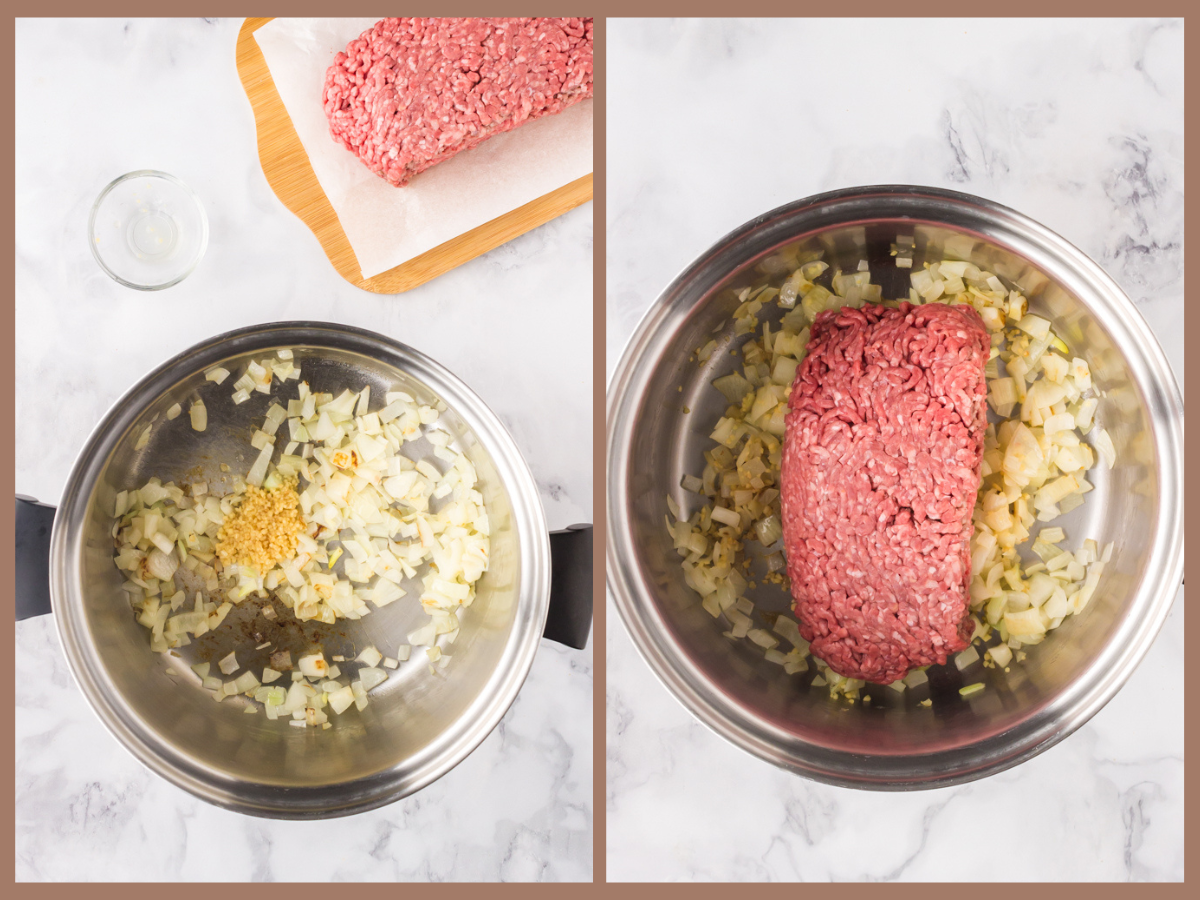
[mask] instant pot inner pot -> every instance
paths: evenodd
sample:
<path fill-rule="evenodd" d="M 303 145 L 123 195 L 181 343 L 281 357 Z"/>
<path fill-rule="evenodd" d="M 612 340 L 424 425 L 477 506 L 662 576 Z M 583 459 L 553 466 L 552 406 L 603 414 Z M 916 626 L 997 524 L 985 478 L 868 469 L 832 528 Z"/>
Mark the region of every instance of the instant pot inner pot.
<path fill-rule="evenodd" d="M 245 697 L 214 701 L 190 666 L 211 661 L 213 674 L 221 676 L 216 663 L 234 649 L 241 667 L 260 673 L 274 650 L 290 649 L 293 660 L 317 647 L 350 660 L 371 644 L 392 657 L 409 633 L 429 621 L 416 601 L 422 589 L 419 578 L 404 582 L 405 597 L 356 621 L 340 620 L 334 625 L 296 621 L 280 601 L 273 602 L 279 615 L 273 622 L 260 613 L 272 601 L 251 597 L 236 606 L 221 627 L 166 655 L 151 652 L 148 631 L 136 622 L 113 559 L 112 511 L 118 491 L 142 486 L 152 475 L 173 482 L 207 481 L 211 490 L 248 471 L 256 453 L 248 442 L 272 403 L 295 397 L 297 381 L 275 382 L 269 395 L 257 393 L 239 407 L 232 402 L 232 378 L 218 387 L 196 372 L 159 397 L 121 438 L 104 465 L 91 496 L 77 575 L 103 690 L 116 694 L 115 712 L 132 729 L 215 777 L 230 776 L 238 781 L 286 787 L 329 785 L 361 778 L 401 763 L 412 766 L 438 751 L 466 723 L 501 669 L 515 618 L 520 581 L 518 536 L 512 521 L 510 501 L 490 456 L 452 408 L 438 420 L 454 437 L 451 446 L 466 453 L 476 467 L 492 528 L 490 569 L 477 584 L 478 597 L 464 615 L 459 638 L 447 651 L 453 658 L 447 667 L 432 673 L 422 646 L 371 693 L 368 707 L 330 716 L 332 729 L 296 729 L 262 714 L 245 715 Z M 370 385 L 375 410 L 388 390 L 403 390 L 429 405 L 438 399 L 427 386 L 390 366 L 344 351 L 295 347 L 295 360 L 313 390 L 335 393 Z M 202 433 L 192 430 L 187 410 L 198 395 L 208 408 L 208 428 Z M 275 354 L 272 349 L 229 358 L 221 364 L 235 374 L 251 359 Z M 433 449 L 423 440 L 405 445 L 403 452 L 416 459 Z M 149 444 L 136 451 L 137 438 L 153 419 Z M 168 421 L 166 409 L 178 401 L 184 413 Z M 258 652 L 254 646 L 269 641 L 273 645 Z M 357 665 L 341 665 L 346 674 Z"/>
<path fill-rule="evenodd" d="M 1158 496 L 1153 435 L 1145 404 L 1119 348 L 1073 290 L 1083 297 L 1085 285 L 1059 285 L 1032 266 L 1019 253 L 972 234 L 906 219 L 837 226 L 735 261 L 729 277 L 703 294 L 663 348 L 643 396 L 631 449 L 626 499 L 632 547 L 639 548 L 640 581 L 652 594 L 652 626 L 667 630 L 693 680 L 706 681 L 727 701 L 753 717 L 764 738 L 779 746 L 797 742 L 842 753 L 883 755 L 939 752 L 986 740 L 1039 710 L 1065 702 L 1083 670 L 1117 649 L 1129 625 L 1125 606 L 1142 578 L 1155 533 Z M 870 705 L 830 699 L 827 688 L 811 686 L 816 669 L 790 677 L 749 641 L 732 641 L 721 636 L 726 627 L 703 610 L 698 596 L 686 586 L 664 520 L 668 492 L 687 517 L 705 501 L 679 487 L 683 474 L 701 475 L 709 435 L 727 402 L 709 382 L 740 367 L 740 358 L 724 350 L 700 366 L 693 354 L 717 333 L 728 333 L 741 286 L 782 282 L 778 253 L 787 248 L 821 255 L 833 268 L 854 272 L 864 258 L 885 299 L 907 298 L 910 270 L 898 269 L 890 250 L 898 235 L 915 236 L 915 267 L 944 258 L 965 259 L 996 274 L 1029 297 L 1031 311 L 1049 317 L 1072 353 L 1088 361 L 1097 387 L 1105 393 L 1095 418 L 1111 433 L 1119 462 L 1110 472 L 1101 464 L 1087 474 L 1096 487 L 1081 507 L 1051 523 L 1065 528 L 1068 548 L 1075 549 L 1086 538 L 1115 543 L 1114 555 L 1086 612 L 1069 619 L 1008 672 L 974 663 L 961 673 L 953 663 L 929 669 L 929 684 L 900 694 L 884 686 L 867 685 Z M 759 583 L 748 595 L 760 610 L 790 613 L 790 596 L 779 586 Z M 960 685 L 983 680 L 987 689 L 964 700 L 957 692 Z M 778 322 L 784 312 L 772 301 L 760 315 L 760 321 Z M 932 697 L 931 708 L 917 705 Z"/>

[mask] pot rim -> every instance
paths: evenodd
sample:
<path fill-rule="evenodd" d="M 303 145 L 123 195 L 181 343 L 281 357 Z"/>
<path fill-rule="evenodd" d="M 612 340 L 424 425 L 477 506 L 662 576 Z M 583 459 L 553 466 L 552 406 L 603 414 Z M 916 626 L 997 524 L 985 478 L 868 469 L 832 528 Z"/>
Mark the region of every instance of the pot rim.
<path fill-rule="evenodd" d="M 56 627 L 71 673 L 102 724 L 134 758 L 164 779 L 217 806 L 253 816 L 293 819 L 332 818 L 382 807 L 427 786 L 463 761 L 491 732 L 513 703 L 529 672 L 545 626 L 550 596 L 550 543 L 544 512 L 534 477 L 510 433 L 484 401 L 448 369 L 414 348 L 365 329 L 327 322 L 293 321 L 243 327 L 209 338 L 159 364 L 112 404 L 85 442 L 68 477 L 54 521 L 50 551 L 51 604 Z M 233 356 L 281 346 L 314 346 L 359 354 L 407 373 L 430 388 L 462 418 L 493 459 L 509 498 L 520 548 L 521 583 L 513 626 L 498 665 L 482 692 L 459 717 L 436 753 L 421 753 L 412 771 L 395 766 L 348 782 L 299 788 L 243 782 L 190 758 L 148 727 L 122 701 L 95 649 L 73 569 L 81 549 L 81 529 L 97 479 L 114 448 L 147 407 L 178 382 Z"/>
<path fill-rule="evenodd" d="M 659 681 L 698 720 L 725 740 L 775 765 L 811 779 L 836 786 L 878 790 L 930 789 L 969 782 L 1011 768 L 1063 740 L 1086 722 L 1116 694 L 1145 655 L 1167 617 L 1183 574 L 1182 464 L 1183 404 L 1175 378 L 1158 342 L 1135 305 L 1103 269 L 1067 240 L 1026 216 L 1000 204 L 966 193 L 914 185 L 877 185 L 846 188 L 818 194 L 777 207 L 733 229 L 686 265 L 649 307 L 630 336 L 609 381 L 607 393 L 607 515 L 606 582 L 618 612 L 638 652 Z M 636 568 L 637 553 L 624 507 L 635 423 L 648 380 L 670 337 L 670 320 L 682 318 L 741 265 L 796 237 L 862 221 L 872 199 L 911 204 L 913 213 L 881 217 L 942 224 L 939 215 L 921 215 L 915 210 L 955 209 L 1002 228 L 1020 248 L 1009 248 L 1057 277 L 1068 273 L 1103 300 L 1106 326 L 1119 313 L 1128 339 L 1120 344 L 1123 354 L 1133 345 L 1141 352 L 1136 362 L 1147 378 L 1134 377 L 1150 408 L 1158 454 L 1159 500 L 1154 548 L 1132 605 L 1140 610 L 1129 642 L 1096 659 L 1033 722 L 980 743 L 988 746 L 981 758 L 967 765 L 955 757 L 959 748 L 930 754 L 903 754 L 868 757 L 888 764 L 883 777 L 866 777 L 838 766 L 850 756 L 808 744 L 783 732 L 735 701 L 688 658 L 672 635 Z M 1005 246 L 993 234 L 984 239 Z M 912 772 L 919 760 L 921 774 Z"/>

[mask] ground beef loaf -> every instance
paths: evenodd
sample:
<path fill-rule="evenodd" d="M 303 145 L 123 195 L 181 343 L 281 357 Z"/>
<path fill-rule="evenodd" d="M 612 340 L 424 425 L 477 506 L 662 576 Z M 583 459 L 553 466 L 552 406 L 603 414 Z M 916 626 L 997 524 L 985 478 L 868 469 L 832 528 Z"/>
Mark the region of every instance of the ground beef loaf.
<path fill-rule="evenodd" d="M 839 674 L 878 683 L 892 682 L 914 667 L 945 663 L 947 655 L 967 647 L 973 626 L 967 614 L 972 514 L 979 486 L 986 418 L 984 370 L 991 343 L 979 315 L 968 306 L 902 304 L 898 308 L 870 305 L 820 313 L 813 326 L 807 356 L 799 369 L 789 401 L 781 477 L 783 531 L 794 609 L 813 652 Z"/>
<path fill-rule="evenodd" d="M 414 175 L 521 123 L 560 111 L 578 101 L 592 96 L 593 31 L 592 18 L 408 18 L 385 18 L 348 45 L 327 72 L 322 100 L 333 138 L 360 157 L 368 167 L 394 185 L 405 185 Z"/>

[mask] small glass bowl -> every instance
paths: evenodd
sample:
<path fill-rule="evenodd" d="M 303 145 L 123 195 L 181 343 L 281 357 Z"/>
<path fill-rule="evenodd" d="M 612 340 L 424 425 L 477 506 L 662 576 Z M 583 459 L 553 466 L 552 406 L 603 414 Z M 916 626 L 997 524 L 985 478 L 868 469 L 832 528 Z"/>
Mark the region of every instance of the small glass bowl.
<path fill-rule="evenodd" d="M 151 170 L 139 170 L 120 176 L 105 187 L 93 205 L 89 218 L 89 245 L 100 267 L 118 283 L 139 290 L 159 290 L 176 285 L 192 272 L 206 250 L 208 238 L 207 217 L 197 195 L 181 181 L 168 173 Z"/>

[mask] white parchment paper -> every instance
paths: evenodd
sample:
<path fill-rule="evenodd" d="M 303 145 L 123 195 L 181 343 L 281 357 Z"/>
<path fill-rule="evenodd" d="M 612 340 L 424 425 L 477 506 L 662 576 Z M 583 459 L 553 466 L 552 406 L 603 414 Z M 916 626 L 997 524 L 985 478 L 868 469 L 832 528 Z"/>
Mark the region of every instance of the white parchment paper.
<path fill-rule="evenodd" d="M 331 138 L 321 101 L 325 75 L 334 58 L 353 39 L 372 26 L 377 18 L 277 18 L 253 32 L 274 82 L 321 185 L 339 219 L 366 279 L 370 278 L 593 171 L 592 100 L 577 103 L 561 113 L 533 120 L 417 175 L 407 186 L 396 188 L 372 172 L 353 154 Z"/>

